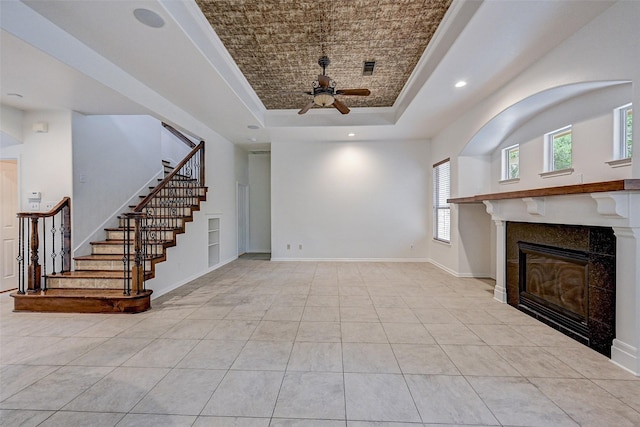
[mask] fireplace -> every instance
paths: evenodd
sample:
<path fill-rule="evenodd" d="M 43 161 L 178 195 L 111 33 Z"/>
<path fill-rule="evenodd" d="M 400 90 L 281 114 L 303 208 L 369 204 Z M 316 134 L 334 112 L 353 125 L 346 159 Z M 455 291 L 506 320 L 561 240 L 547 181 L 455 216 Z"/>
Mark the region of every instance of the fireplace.
<path fill-rule="evenodd" d="M 524 311 L 529 311 L 533 315 L 543 316 L 553 322 L 562 330 L 569 334 L 578 335 L 574 337 L 584 343 L 588 342 L 588 256 L 585 252 L 522 242 L 518 242 L 519 254 L 519 307 Z"/>
<path fill-rule="evenodd" d="M 611 345 L 615 335 L 615 237 L 611 228 L 567 225 L 508 222 L 507 227 L 507 260 L 507 302 L 515 307 L 601 353 L 610 357 Z"/>

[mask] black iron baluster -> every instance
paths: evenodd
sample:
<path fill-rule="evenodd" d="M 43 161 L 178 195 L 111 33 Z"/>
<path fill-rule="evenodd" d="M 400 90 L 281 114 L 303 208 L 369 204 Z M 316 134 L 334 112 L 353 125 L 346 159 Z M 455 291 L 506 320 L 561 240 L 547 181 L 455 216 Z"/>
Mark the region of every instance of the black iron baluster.
<path fill-rule="evenodd" d="M 43 217 L 42 231 L 43 239 L 43 247 L 42 254 L 43 262 L 41 280 L 42 285 L 41 288 L 42 290 L 46 290 L 47 272 L 47 257 L 48 259 L 46 245 L 47 241 L 46 224 L 47 217 Z"/>
<path fill-rule="evenodd" d="M 55 225 L 55 220 L 56 216 L 54 215 L 52 218 L 51 232 L 52 236 L 52 252 L 51 254 L 53 268 L 52 266 L 52 274 L 56 274 L 56 260 L 55 239 L 56 228 Z"/>
<path fill-rule="evenodd" d="M 25 294 L 24 286 L 25 280 L 24 263 L 25 259 L 24 252 L 24 243 L 25 239 L 24 232 L 24 226 L 25 218 L 19 218 L 19 229 L 18 231 L 19 239 L 18 258 L 17 256 L 19 274 L 18 279 L 18 294 Z"/>
<path fill-rule="evenodd" d="M 130 235 L 129 237 L 130 229 L 130 217 L 126 215 L 123 217 L 119 217 L 119 221 L 123 221 L 123 256 L 122 260 L 123 264 L 123 295 L 130 295 L 130 251 L 129 247 Z"/>
<path fill-rule="evenodd" d="M 65 227 L 64 216 L 62 216 L 60 222 L 59 232 L 60 234 L 60 249 L 59 253 L 60 257 L 60 272 L 62 273 L 66 271 L 65 268 L 65 238 L 64 233 Z"/>

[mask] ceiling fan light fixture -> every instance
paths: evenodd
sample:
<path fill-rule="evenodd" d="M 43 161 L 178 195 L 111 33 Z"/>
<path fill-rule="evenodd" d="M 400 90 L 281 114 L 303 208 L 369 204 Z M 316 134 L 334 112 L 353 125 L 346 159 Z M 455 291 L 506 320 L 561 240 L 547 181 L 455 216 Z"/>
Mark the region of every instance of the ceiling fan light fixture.
<path fill-rule="evenodd" d="M 335 99 L 333 96 L 327 93 L 321 93 L 314 96 L 314 100 L 315 104 L 316 104 L 323 107 L 329 106 L 333 104 Z"/>

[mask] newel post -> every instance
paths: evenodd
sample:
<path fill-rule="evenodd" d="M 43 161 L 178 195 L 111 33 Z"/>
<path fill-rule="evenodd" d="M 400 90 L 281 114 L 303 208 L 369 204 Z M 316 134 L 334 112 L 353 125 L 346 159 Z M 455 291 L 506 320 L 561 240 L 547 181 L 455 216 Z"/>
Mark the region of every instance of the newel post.
<path fill-rule="evenodd" d="M 134 243 L 133 247 L 134 251 L 134 264 L 131 271 L 132 279 L 132 290 L 138 295 L 144 288 L 144 264 L 145 260 L 143 259 L 142 224 L 142 215 L 134 215 Z"/>
<path fill-rule="evenodd" d="M 38 256 L 39 244 L 38 217 L 31 217 L 30 244 L 30 263 L 28 267 L 28 273 L 27 292 L 35 292 L 40 290 L 41 276 L 41 267 L 39 263 L 39 254 Z"/>

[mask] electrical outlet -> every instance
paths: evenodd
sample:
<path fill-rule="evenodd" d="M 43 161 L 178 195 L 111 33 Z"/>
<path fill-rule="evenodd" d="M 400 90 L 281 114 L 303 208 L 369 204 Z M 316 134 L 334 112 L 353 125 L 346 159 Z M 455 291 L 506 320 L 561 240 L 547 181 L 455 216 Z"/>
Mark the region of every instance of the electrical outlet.
<path fill-rule="evenodd" d="M 45 211 L 49 211 L 52 210 L 55 205 L 55 202 L 51 201 L 46 201 L 44 205 L 44 209 Z"/>
<path fill-rule="evenodd" d="M 32 202 L 28 204 L 31 211 L 38 211 L 40 208 L 40 203 L 38 202 Z"/>

